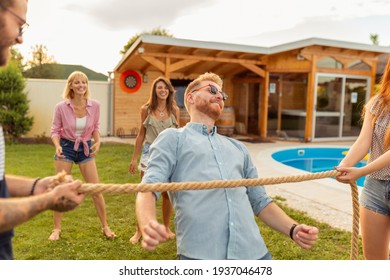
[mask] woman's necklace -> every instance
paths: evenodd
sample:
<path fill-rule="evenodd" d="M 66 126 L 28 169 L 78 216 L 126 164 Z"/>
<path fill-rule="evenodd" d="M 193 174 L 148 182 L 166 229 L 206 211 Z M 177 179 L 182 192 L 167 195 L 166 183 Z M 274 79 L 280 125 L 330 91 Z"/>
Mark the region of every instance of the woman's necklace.
<path fill-rule="evenodd" d="M 160 110 L 157 106 L 157 110 L 159 111 L 159 116 L 162 117 L 165 115 L 164 112 L 166 108 L 165 106 L 163 110 Z"/>

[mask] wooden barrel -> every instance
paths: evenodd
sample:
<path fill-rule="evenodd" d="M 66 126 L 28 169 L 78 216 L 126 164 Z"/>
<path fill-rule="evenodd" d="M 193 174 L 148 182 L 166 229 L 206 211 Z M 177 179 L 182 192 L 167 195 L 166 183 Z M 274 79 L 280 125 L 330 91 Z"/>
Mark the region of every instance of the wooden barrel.
<path fill-rule="evenodd" d="M 216 122 L 217 129 L 218 133 L 227 136 L 231 136 L 234 134 L 235 122 L 235 116 L 234 107 L 226 106 L 223 110 L 220 117 L 219 118 Z"/>
<path fill-rule="evenodd" d="M 181 108 L 180 109 L 180 118 L 179 123 L 180 127 L 184 127 L 186 124 L 186 123 L 190 121 L 190 117 L 185 107 Z"/>

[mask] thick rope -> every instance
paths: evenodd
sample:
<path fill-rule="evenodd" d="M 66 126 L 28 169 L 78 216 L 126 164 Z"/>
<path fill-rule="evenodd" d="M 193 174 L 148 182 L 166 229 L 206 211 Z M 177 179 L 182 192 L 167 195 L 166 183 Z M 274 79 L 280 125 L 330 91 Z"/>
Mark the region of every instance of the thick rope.
<path fill-rule="evenodd" d="M 88 193 L 93 194 L 104 193 L 117 194 L 143 192 L 181 191 L 182 190 L 201 190 L 217 188 L 231 188 L 243 186 L 250 187 L 261 185 L 271 185 L 275 184 L 299 182 L 325 178 L 334 177 L 340 173 L 336 170 L 329 171 L 280 177 L 259 178 L 234 180 L 220 180 L 200 182 L 174 182 L 168 183 L 140 184 L 109 184 L 97 183 L 93 184 L 89 183 L 84 183 L 79 190 L 82 193 Z M 356 260 L 358 256 L 359 224 L 359 207 L 358 192 L 356 182 L 350 184 L 351 188 L 352 201 L 353 205 L 353 220 L 351 244 L 351 260 Z M 65 177 L 65 173 L 58 173 L 57 177 Z M 59 178 L 53 187 L 58 184 Z"/>
<path fill-rule="evenodd" d="M 360 217 L 359 212 L 359 199 L 358 188 L 356 182 L 352 182 L 354 183 L 350 183 L 352 200 L 353 210 L 353 223 L 352 228 L 351 247 L 351 251 L 350 256 L 351 260 L 356 260 L 358 259 L 359 251 L 359 243 L 358 245 L 359 237 L 359 221 Z"/>
<path fill-rule="evenodd" d="M 86 183 L 80 188 L 80 192 L 93 194 L 100 193 L 106 193 L 119 194 L 124 193 L 147 192 L 177 191 L 184 190 L 200 190 L 218 188 L 232 188 L 242 186 L 251 187 L 261 185 L 269 185 L 295 182 L 299 182 L 324 178 L 333 177 L 337 175 L 338 171 L 333 170 L 329 171 L 307 174 L 279 177 L 245 179 L 233 180 L 221 180 L 198 182 L 177 182 L 165 183 L 143 184 L 142 183 L 136 184 L 104 184 L 100 183 L 92 184 Z"/>

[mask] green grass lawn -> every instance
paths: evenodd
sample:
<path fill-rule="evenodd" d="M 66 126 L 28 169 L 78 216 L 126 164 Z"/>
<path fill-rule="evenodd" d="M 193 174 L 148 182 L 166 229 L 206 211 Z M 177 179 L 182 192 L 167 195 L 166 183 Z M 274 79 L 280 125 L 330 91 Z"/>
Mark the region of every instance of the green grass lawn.
<path fill-rule="evenodd" d="M 56 242 L 48 241 L 53 226 L 52 211 L 47 211 L 40 214 L 29 221 L 15 228 L 15 236 L 13 240 L 15 259 L 20 260 L 35 259 L 46 260 L 176 260 L 176 244 L 174 239 L 161 245 L 153 252 L 145 251 L 139 244 L 133 245 L 128 241 L 134 232 L 136 223 L 135 216 L 135 195 L 131 194 L 104 194 L 106 202 L 108 221 L 110 226 L 118 236 L 113 240 L 107 240 L 100 231 L 100 224 L 91 198 L 87 197 L 81 205 L 73 211 L 65 213 L 63 217 L 61 239 Z M 350 258 L 351 233 L 339 229 L 335 229 L 324 223 L 319 222 L 311 218 L 304 213 L 286 207 L 281 197 L 274 197 L 275 201 L 291 216 L 299 222 L 317 226 L 320 230 L 320 239 L 312 249 L 304 250 L 297 246 L 287 237 L 271 230 L 259 221 L 258 223 L 262 234 L 271 253 L 276 260 L 345 260 Z M 42 177 L 54 174 L 54 146 L 45 144 L 6 144 L 6 173 L 11 174 L 35 177 Z M 103 143 L 96 159 L 101 183 L 139 183 L 139 174 L 132 175 L 127 171 L 133 150 L 133 145 Z M 73 166 L 73 177 L 82 180 L 78 166 Z M 161 209 L 161 199 L 159 200 L 157 209 Z M 161 221 L 161 210 L 157 212 Z M 362 259 L 361 244 L 359 258 Z"/>

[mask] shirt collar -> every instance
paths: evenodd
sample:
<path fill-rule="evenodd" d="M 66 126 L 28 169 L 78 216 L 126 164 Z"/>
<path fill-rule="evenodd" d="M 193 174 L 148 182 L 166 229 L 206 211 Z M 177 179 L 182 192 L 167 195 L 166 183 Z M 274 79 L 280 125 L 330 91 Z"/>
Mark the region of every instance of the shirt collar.
<path fill-rule="evenodd" d="M 217 127 L 215 126 L 214 125 L 210 133 L 208 130 L 208 127 L 205 125 L 200 123 L 190 122 L 186 124 L 188 125 L 187 126 L 200 133 L 204 135 L 215 135 L 213 134 L 217 133 Z"/>

